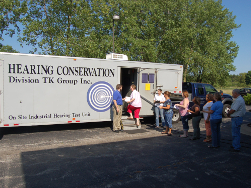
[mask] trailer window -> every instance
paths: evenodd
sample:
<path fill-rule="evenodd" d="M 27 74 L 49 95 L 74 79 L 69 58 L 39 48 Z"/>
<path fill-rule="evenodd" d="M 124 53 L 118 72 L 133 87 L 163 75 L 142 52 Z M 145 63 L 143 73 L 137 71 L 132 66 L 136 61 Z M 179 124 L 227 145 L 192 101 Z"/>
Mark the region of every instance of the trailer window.
<path fill-rule="evenodd" d="M 154 80 L 155 74 L 151 73 L 147 74 L 149 73 L 142 73 L 142 83 L 154 83 Z"/>
<path fill-rule="evenodd" d="M 154 75 L 156 74 L 149 74 L 149 83 L 154 83 Z"/>
<path fill-rule="evenodd" d="M 142 73 L 142 83 L 148 83 L 148 73 Z"/>

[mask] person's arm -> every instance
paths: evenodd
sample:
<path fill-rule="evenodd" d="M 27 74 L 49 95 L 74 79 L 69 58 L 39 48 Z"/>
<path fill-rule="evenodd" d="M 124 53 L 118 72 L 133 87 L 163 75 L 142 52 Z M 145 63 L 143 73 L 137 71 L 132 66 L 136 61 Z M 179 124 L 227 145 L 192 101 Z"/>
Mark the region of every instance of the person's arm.
<path fill-rule="evenodd" d="M 132 98 L 131 100 L 126 103 L 130 103 L 134 101 L 135 99 L 136 98 Z"/>
<path fill-rule="evenodd" d="M 175 104 L 175 106 L 182 107 L 182 108 L 186 108 L 188 106 L 189 102 L 189 100 L 188 99 L 184 100 L 186 99 L 182 100 L 184 101 L 184 104 L 183 105 L 177 104 Z"/>
<path fill-rule="evenodd" d="M 115 100 L 113 100 L 117 113 L 119 113 L 119 109 L 117 103 L 117 101 Z"/>
<path fill-rule="evenodd" d="M 209 114 L 213 114 L 215 112 L 212 110 L 208 110 L 210 111 L 204 111 L 204 112 Z"/>
<path fill-rule="evenodd" d="M 232 109 L 228 112 L 227 116 L 230 117 L 230 115 L 234 113 L 236 111 Z"/>
<path fill-rule="evenodd" d="M 165 109 L 166 110 L 170 109 L 170 105 L 165 106 L 167 107 L 160 106 L 159 108 L 161 109 Z"/>
<path fill-rule="evenodd" d="M 160 103 L 165 103 L 166 100 L 164 96 L 163 95 L 162 101 L 161 99 Z"/>
<path fill-rule="evenodd" d="M 130 101 L 126 102 L 129 103 L 130 103 L 134 101 L 135 99 L 135 98 L 134 94 L 135 96 L 134 92 L 132 92 L 130 97 Z"/>
<path fill-rule="evenodd" d="M 204 110 L 203 112 L 210 114 L 209 115 L 214 113 L 215 109 L 215 107 L 213 103 L 212 106 L 208 107 L 209 110 L 207 111 Z"/>
<path fill-rule="evenodd" d="M 200 111 L 199 107 L 195 107 L 195 111 L 189 110 L 187 111 L 193 114 L 200 112 Z"/>

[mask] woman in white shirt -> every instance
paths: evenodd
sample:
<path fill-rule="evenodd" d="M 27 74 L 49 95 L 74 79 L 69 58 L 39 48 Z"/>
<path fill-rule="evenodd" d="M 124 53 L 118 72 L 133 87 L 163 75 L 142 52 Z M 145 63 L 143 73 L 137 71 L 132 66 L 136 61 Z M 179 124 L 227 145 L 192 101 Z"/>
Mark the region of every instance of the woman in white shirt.
<path fill-rule="evenodd" d="M 159 116 L 161 117 L 162 125 L 163 127 L 165 124 L 165 120 L 164 118 L 163 109 L 158 108 L 161 106 L 163 106 L 164 101 L 165 103 L 165 98 L 163 94 L 162 95 L 162 90 L 160 89 L 158 89 L 157 93 L 154 98 L 155 108 L 156 124 L 156 128 L 159 128 Z"/>

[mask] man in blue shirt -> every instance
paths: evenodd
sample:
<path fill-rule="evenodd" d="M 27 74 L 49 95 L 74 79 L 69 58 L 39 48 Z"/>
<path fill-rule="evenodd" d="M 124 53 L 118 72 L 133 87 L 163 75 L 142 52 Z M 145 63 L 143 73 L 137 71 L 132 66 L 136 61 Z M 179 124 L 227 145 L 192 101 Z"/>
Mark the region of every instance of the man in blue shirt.
<path fill-rule="evenodd" d="M 231 104 L 231 109 L 228 113 L 228 117 L 231 117 L 232 127 L 232 139 L 233 137 L 232 145 L 229 151 L 238 152 L 240 151 L 241 144 L 240 146 L 240 128 L 243 121 L 243 116 L 245 115 L 246 111 L 245 101 L 244 100 L 240 94 L 240 90 L 236 89 L 232 91 L 232 94 L 233 98 L 236 98 L 232 105 Z"/>
<path fill-rule="evenodd" d="M 121 84 L 117 84 L 116 89 L 116 90 L 113 94 L 113 102 L 114 104 L 112 110 L 113 108 L 113 131 L 117 133 L 120 131 L 122 131 L 121 126 L 122 109 L 123 100 L 120 91 L 121 93 L 122 87 L 122 85 Z"/>

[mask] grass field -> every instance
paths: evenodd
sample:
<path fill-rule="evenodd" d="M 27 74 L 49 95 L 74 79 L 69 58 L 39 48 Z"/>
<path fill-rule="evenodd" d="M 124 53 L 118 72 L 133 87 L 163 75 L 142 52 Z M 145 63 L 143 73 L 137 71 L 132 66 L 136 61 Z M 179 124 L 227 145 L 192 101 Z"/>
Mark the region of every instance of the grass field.
<path fill-rule="evenodd" d="M 224 94 L 225 93 L 231 95 L 232 95 L 232 90 L 235 89 L 239 89 L 244 87 L 227 87 L 225 88 L 215 88 L 219 91 L 222 90 Z"/>

